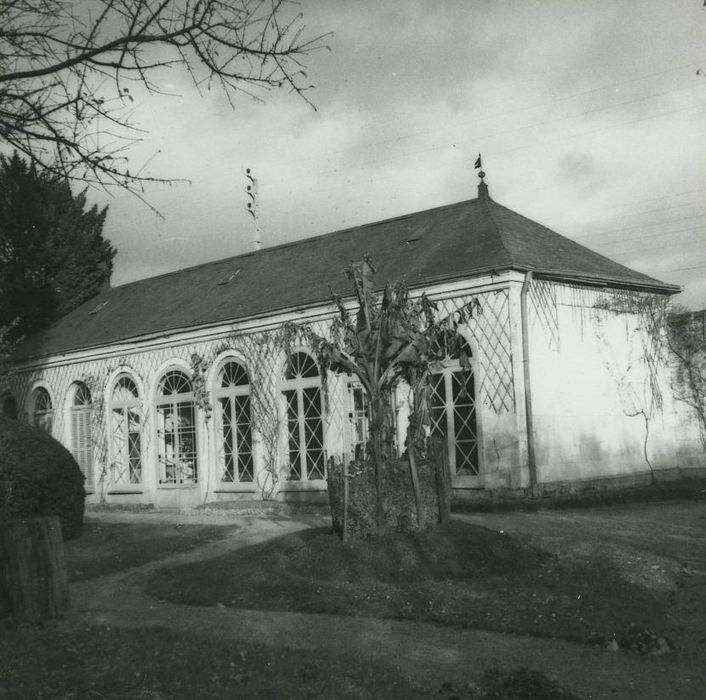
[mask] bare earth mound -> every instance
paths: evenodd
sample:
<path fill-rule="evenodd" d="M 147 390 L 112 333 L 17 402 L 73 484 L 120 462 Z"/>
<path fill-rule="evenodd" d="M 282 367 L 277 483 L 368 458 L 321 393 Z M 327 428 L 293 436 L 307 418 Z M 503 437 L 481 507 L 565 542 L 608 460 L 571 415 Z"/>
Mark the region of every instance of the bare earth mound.
<path fill-rule="evenodd" d="M 162 569 L 150 578 L 145 589 L 150 595 L 175 603 L 270 610 L 324 613 L 431 621 L 449 625 L 561 638 L 594 644 L 631 625 L 661 631 L 669 593 L 652 591 L 627 580 L 616 565 L 601 558 L 551 555 L 498 531 L 455 520 L 442 527 L 417 533 L 401 533 L 344 543 L 323 529 L 304 531 L 198 563 Z"/>

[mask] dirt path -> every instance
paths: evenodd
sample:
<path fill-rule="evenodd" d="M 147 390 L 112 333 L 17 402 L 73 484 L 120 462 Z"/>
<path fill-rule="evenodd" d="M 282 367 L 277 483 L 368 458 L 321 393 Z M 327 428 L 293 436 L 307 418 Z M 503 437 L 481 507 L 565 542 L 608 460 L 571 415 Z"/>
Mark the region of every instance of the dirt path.
<path fill-rule="evenodd" d="M 143 578 L 162 566 L 206 559 L 280 535 L 325 522 L 315 516 L 293 518 L 232 517 L 228 520 L 240 528 L 226 539 L 113 576 L 72 584 L 73 616 L 78 623 L 132 628 L 158 626 L 194 635 L 208 635 L 231 643 L 256 642 L 284 646 L 294 649 L 326 649 L 346 655 L 383 660 L 418 682 L 433 688 L 446 681 L 461 685 L 487 668 L 526 666 L 555 676 L 562 685 L 587 698 L 706 700 L 706 653 L 697 628 L 683 637 L 689 644 L 668 655 L 643 657 L 623 652 L 613 653 L 564 641 L 447 627 L 419 622 L 234 609 L 218 606 L 210 608 L 174 605 L 148 597 L 140 591 Z M 629 512 L 612 510 L 609 518 L 606 513 L 582 512 L 570 516 L 557 512 L 530 514 L 519 513 L 461 516 L 488 527 L 532 537 L 545 546 L 561 547 L 596 542 L 599 532 L 604 533 L 605 544 L 620 548 L 621 538 L 632 537 L 645 544 L 645 553 L 666 562 L 675 560 L 649 548 L 649 532 L 633 531 L 644 514 L 631 520 Z M 684 556 L 696 572 L 706 546 L 706 510 L 703 506 L 676 514 L 663 511 L 662 527 L 675 526 L 668 532 L 682 538 L 676 552 Z"/>

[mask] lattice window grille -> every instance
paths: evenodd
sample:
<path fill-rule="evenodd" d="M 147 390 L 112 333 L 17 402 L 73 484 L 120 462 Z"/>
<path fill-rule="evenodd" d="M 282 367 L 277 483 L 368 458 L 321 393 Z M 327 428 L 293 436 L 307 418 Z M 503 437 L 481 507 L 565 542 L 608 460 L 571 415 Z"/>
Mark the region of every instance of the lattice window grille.
<path fill-rule="evenodd" d="M 74 385 L 70 411 L 71 451 L 85 477 L 88 488 L 93 488 L 93 452 L 92 429 L 92 402 L 90 390 L 84 383 L 78 383 Z"/>
<path fill-rule="evenodd" d="M 451 473 L 457 476 L 474 476 L 480 472 L 478 449 L 477 417 L 475 387 L 473 372 L 469 370 L 463 371 L 458 359 L 447 357 L 440 370 L 430 376 L 430 427 L 432 435 L 443 437 L 446 442 Z M 470 347 L 466 352 L 471 356 Z"/>
<path fill-rule="evenodd" d="M 472 336 L 478 352 L 478 375 L 476 379 L 478 396 L 481 401 L 496 413 L 513 412 L 515 408 L 514 377 L 512 353 L 512 335 L 509 310 L 509 292 L 506 288 L 467 297 L 458 297 L 440 300 L 438 313 L 439 317 L 445 316 L 473 298 L 480 302 L 480 310 L 467 322 L 467 327 Z"/>
<path fill-rule="evenodd" d="M 285 367 L 285 382 L 283 388 L 285 400 L 287 420 L 287 435 L 289 464 L 286 478 L 291 481 L 298 480 L 302 481 L 321 480 L 326 478 L 321 382 L 317 364 L 311 356 L 303 352 L 295 352 L 288 357 Z"/>
<path fill-rule="evenodd" d="M 180 370 L 171 370 L 165 374 L 159 385 L 157 409 L 157 437 L 158 441 L 159 483 L 165 485 L 197 484 L 198 478 L 198 463 L 195 397 L 190 379 Z"/>
<path fill-rule="evenodd" d="M 109 414 L 111 423 L 111 482 L 116 485 L 125 484 L 141 484 L 143 477 L 142 450 L 142 404 L 137 387 L 132 379 L 128 376 L 123 374 L 118 377 L 111 393 Z"/>
<path fill-rule="evenodd" d="M 250 381 L 245 367 L 234 361 L 227 361 L 219 371 L 215 392 L 217 409 L 216 416 L 218 428 L 218 454 L 220 477 L 223 483 L 251 483 L 254 479 L 254 468 L 252 448 L 252 415 L 250 397 Z"/>

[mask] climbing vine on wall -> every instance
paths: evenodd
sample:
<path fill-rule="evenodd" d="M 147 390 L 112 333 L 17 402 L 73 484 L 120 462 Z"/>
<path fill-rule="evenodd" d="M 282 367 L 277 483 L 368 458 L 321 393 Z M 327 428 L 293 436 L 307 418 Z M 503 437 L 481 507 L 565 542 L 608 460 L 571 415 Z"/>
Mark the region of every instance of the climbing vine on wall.
<path fill-rule="evenodd" d="M 200 355 L 195 352 L 191 354 L 190 360 L 192 376 L 192 383 L 195 403 L 203 412 L 204 418 L 207 424 L 212 416 L 213 408 L 205 377 L 209 367 L 209 363 Z"/>
<path fill-rule="evenodd" d="M 675 397 L 693 410 L 699 425 L 700 438 L 703 449 L 706 450 L 706 314 L 702 312 L 690 312 L 683 308 L 675 308 L 669 318 L 669 347 L 675 362 Z"/>
<path fill-rule="evenodd" d="M 105 392 L 107 376 L 111 370 L 106 368 L 98 374 L 86 374 L 81 377 L 81 381 L 88 387 L 91 397 L 91 439 L 93 454 L 93 464 L 96 471 L 95 485 L 101 502 L 105 502 L 105 498 L 109 482 L 108 449 L 105 402 Z"/>
<path fill-rule="evenodd" d="M 602 311 L 624 316 L 626 325 L 626 341 L 628 345 L 628 358 L 623 364 L 610 354 L 610 342 L 603 332 L 603 324 L 597 314 L 594 326 L 599 344 L 603 347 L 604 367 L 615 382 L 625 415 L 629 417 L 641 417 L 644 423 L 643 455 L 651 476 L 652 483 L 655 483 L 655 472 L 648 453 L 648 447 L 651 419 L 664 407 L 660 378 L 667 361 L 666 325 L 668 306 L 668 300 L 661 296 L 628 291 L 617 291 L 612 294 L 602 296 L 593 307 L 598 312 Z M 638 340 L 637 358 L 633 353 L 633 345 L 629 336 L 628 318 L 637 319 L 636 335 Z M 642 386 L 638 386 L 632 378 L 635 365 L 644 365 L 645 375 Z"/>
<path fill-rule="evenodd" d="M 637 392 L 634 386 L 627 381 L 627 376 L 632 368 L 629 364 L 620 375 L 622 379 L 623 399 L 632 404 L 631 408 L 645 410 L 650 417 L 662 410 L 663 400 L 660 377 L 667 359 L 667 344 L 666 329 L 668 301 L 665 297 L 623 290 L 601 297 L 594 306 L 595 309 L 636 318 L 639 342 L 639 357 L 635 358 L 637 362 L 642 362 L 646 368 L 647 382 L 644 392 Z M 598 341 L 605 346 L 610 342 L 601 331 L 601 322 L 595 324 Z M 608 372 L 615 377 L 617 368 L 607 365 Z M 636 405 L 645 403 L 637 393 L 646 393 L 646 405 Z"/>
<path fill-rule="evenodd" d="M 270 500 L 278 489 L 282 470 L 279 463 L 280 455 L 279 445 L 281 429 L 281 423 L 276 386 L 276 378 L 274 370 L 280 352 L 276 337 L 271 333 L 258 333 L 249 337 L 250 362 L 252 375 L 250 400 L 253 424 L 259 436 L 262 448 L 262 468 L 257 477 L 263 500 Z"/>

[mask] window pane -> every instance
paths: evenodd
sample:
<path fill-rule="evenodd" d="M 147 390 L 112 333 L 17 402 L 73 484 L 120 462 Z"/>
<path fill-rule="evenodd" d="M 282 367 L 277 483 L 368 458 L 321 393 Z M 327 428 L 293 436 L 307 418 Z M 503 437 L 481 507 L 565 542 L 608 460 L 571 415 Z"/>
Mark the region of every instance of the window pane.
<path fill-rule="evenodd" d="M 436 373 L 431 376 L 430 381 L 430 423 L 431 434 L 435 436 L 443 436 L 447 434 L 448 430 L 446 414 L 446 396 L 445 377 L 444 373 Z"/>
<path fill-rule="evenodd" d="M 313 358 L 309 354 L 302 352 L 297 352 L 290 355 L 285 367 L 285 378 L 290 380 L 302 377 L 319 377 L 319 372 L 318 366 Z"/>
<path fill-rule="evenodd" d="M 195 405 L 190 402 L 179 402 L 177 406 L 177 445 L 179 457 L 177 478 L 180 483 L 195 483 L 197 479 L 197 465 L 195 419 Z"/>
<path fill-rule="evenodd" d="M 162 404 L 157 407 L 158 443 L 158 457 L 160 464 L 160 483 L 171 484 L 176 483 L 176 454 L 175 447 L 176 443 L 175 434 L 175 423 L 171 404 Z"/>
<path fill-rule="evenodd" d="M 474 379 L 471 371 L 464 372 L 456 366 L 446 366 L 443 371 L 432 375 L 430 382 L 431 388 L 430 396 L 431 434 L 437 436 L 445 436 L 452 472 L 457 475 L 477 475 L 479 471 Z M 447 393 L 447 382 L 450 389 Z"/>
<path fill-rule="evenodd" d="M 305 447 L 306 456 L 307 476 L 308 480 L 325 478 L 325 464 L 323 446 L 323 427 L 320 389 L 316 387 L 304 388 L 302 392 L 303 402 Z"/>
<path fill-rule="evenodd" d="M 220 481 L 227 482 L 231 482 L 235 481 L 234 463 L 234 454 L 235 450 L 233 428 L 232 401 L 229 397 L 224 397 L 219 399 L 219 403 L 221 423 L 221 441 L 223 474 Z"/>
<path fill-rule="evenodd" d="M 142 426 L 141 405 L 137 388 L 133 380 L 126 375 L 121 375 L 116 380 L 111 396 L 110 426 L 111 430 L 111 480 L 114 485 L 138 484 L 142 482 L 141 430 Z"/>
<path fill-rule="evenodd" d="M 469 372 L 455 371 L 452 375 L 452 384 L 454 399 L 453 417 L 456 458 L 456 475 L 475 475 L 479 473 L 479 468 L 477 454 L 477 432 L 473 375 Z"/>
<path fill-rule="evenodd" d="M 298 403 L 298 394 L 297 390 L 288 390 L 284 392 L 286 404 L 287 418 L 288 452 L 289 456 L 289 472 L 286 478 L 290 480 L 297 480 L 301 479 L 300 433 L 299 428 Z"/>
<path fill-rule="evenodd" d="M 250 398 L 247 394 L 240 396 L 236 396 L 234 401 L 235 411 L 235 418 L 237 445 L 238 479 L 242 482 L 253 482 L 253 476 L 252 443 L 251 434 L 251 417 Z"/>
<path fill-rule="evenodd" d="M 173 370 L 166 373 L 162 379 L 159 386 L 159 394 L 163 396 L 171 396 L 177 394 L 187 394 L 191 392 L 192 388 L 190 380 L 183 372 L 177 370 Z"/>
<path fill-rule="evenodd" d="M 246 386 L 249 384 L 249 380 L 247 372 L 239 363 L 233 362 L 227 362 L 220 371 L 219 376 L 219 383 L 221 388 L 225 388 L 241 386 Z"/>
<path fill-rule="evenodd" d="M 136 385 L 130 377 L 123 375 L 118 378 L 114 387 L 111 399 L 112 403 L 125 403 L 137 400 L 139 397 Z"/>
<path fill-rule="evenodd" d="M 75 387 L 72 404 L 76 407 L 83 406 L 87 406 L 91 404 L 91 397 L 90 392 L 87 386 L 83 384 L 79 384 Z"/>

